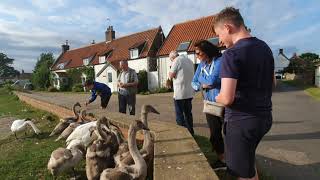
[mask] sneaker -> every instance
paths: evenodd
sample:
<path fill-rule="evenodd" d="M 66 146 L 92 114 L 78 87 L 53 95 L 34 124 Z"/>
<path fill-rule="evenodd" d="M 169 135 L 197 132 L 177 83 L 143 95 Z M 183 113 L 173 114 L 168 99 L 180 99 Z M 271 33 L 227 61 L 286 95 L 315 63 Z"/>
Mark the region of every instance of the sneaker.
<path fill-rule="evenodd" d="M 226 164 L 227 163 L 220 161 L 222 160 L 219 160 L 215 161 L 212 165 L 213 170 L 217 171 L 218 170 L 226 170 L 227 169 Z"/>

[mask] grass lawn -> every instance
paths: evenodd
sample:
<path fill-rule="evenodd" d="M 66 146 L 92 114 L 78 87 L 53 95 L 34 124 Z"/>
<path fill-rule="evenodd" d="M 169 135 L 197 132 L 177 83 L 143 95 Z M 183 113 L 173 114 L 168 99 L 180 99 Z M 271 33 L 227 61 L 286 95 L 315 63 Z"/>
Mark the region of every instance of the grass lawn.
<path fill-rule="evenodd" d="M 314 86 L 310 85 L 306 85 L 298 81 L 294 80 L 282 80 L 282 82 L 291 86 L 296 86 L 294 87 L 302 88 L 307 94 L 311 96 L 315 99 L 320 100 L 320 88 L 318 88 Z"/>
<path fill-rule="evenodd" d="M 12 135 L 5 139 L 0 140 L 0 169 L 1 179 L 9 180 L 22 179 L 52 179 L 52 178 L 47 169 L 47 163 L 50 157 L 52 151 L 59 147 L 63 147 L 64 143 L 63 141 L 58 142 L 54 142 L 55 137 L 48 138 L 49 134 L 58 121 L 57 117 L 48 113 L 34 108 L 22 102 L 14 95 L 0 88 L 0 120 L 5 117 L 9 117 L 24 118 L 28 117 L 33 119 L 36 125 L 43 133 L 39 135 L 35 135 L 31 129 L 28 129 L 27 136 L 22 133 L 18 134 L 19 140 L 16 140 L 13 135 Z M 66 179 L 73 176 L 72 172 L 67 172 L 61 175 L 58 179 Z M 85 173 L 84 168 L 77 167 L 76 171 L 85 177 Z M 45 117 L 53 117 L 51 118 L 43 118 Z M 83 160 L 82 167 L 83 167 L 84 161 Z"/>

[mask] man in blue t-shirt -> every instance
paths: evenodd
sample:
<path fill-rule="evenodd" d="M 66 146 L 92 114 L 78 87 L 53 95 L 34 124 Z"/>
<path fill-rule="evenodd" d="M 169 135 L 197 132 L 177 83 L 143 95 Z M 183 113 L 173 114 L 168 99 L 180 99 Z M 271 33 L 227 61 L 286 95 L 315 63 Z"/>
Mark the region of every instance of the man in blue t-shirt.
<path fill-rule="evenodd" d="M 255 166 L 255 152 L 258 145 L 263 136 L 270 130 L 272 123 L 272 104 L 271 100 L 274 74 L 274 61 L 272 52 L 266 43 L 263 41 L 251 36 L 245 25 L 239 10 L 229 6 L 216 15 L 214 22 L 214 29 L 220 40 L 228 49 L 223 53 L 220 73 L 221 79 L 221 89 L 220 94 L 216 97 L 216 101 L 226 106 L 225 115 L 225 129 L 226 159 L 227 169 L 230 174 L 239 178 L 258 179 Z"/>
<path fill-rule="evenodd" d="M 90 98 L 85 104 L 86 106 L 94 101 L 98 95 L 101 97 L 101 108 L 104 109 L 107 107 L 109 101 L 112 94 L 110 89 L 106 84 L 97 82 L 90 80 L 86 80 L 85 84 L 83 85 L 87 88 L 85 89 L 91 90 L 91 94 L 92 93 Z"/>

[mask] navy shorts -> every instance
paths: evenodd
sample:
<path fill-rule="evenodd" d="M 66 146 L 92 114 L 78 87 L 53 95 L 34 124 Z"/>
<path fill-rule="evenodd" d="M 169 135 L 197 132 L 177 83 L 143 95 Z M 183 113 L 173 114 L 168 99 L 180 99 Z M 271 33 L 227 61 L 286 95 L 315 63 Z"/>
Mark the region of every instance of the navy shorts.
<path fill-rule="evenodd" d="M 225 152 L 227 168 L 228 173 L 234 176 L 238 177 L 247 178 L 251 178 L 255 176 L 255 152 L 258 145 L 263 136 L 269 131 L 272 125 L 272 115 L 266 117 L 258 117 L 252 116 L 248 118 L 242 120 L 238 120 L 225 123 L 224 129 L 225 137 Z"/>

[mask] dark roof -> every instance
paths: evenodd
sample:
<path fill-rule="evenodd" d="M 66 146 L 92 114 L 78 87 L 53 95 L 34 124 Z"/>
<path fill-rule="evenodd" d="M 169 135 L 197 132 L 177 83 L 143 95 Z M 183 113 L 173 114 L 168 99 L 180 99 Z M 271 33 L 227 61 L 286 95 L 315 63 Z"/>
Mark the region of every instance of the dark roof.
<path fill-rule="evenodd" d="M 194 51 L 194 43 L 199 40 L 205 39 L 206 40 L 213 37 L 216 37 L 216 33 L 212 30 L 213 24 L 214 15 L 211 16 L 204 17 L 197 19 L 188 21 L 181 23 L 175 24 L 172 28 L 167 37 L 164 43 L 158 52 L 158 56 L 163 56 L 167 55 L 173 50 L 177 50 L 177 49 L 181 43 L 191 41 L 191 42 L 187 50 L 189 52 Z"/>
<path fill-rule="evenodd" d="M 112 53 L 107 60 L 116 68 L 118 69 L 119 65 L 119 61 L 124 60 L 129 60 L 130 56 L 129 49 L 135 46 L 137 47 L 144 44 L 144 47 L 140 53 L 138 58 L 142 58 L 150 56 L 150 50 L 153 43 L 156 37 L 162 30 L 161 26 L 156 28 L 137 33 L 136 33 L 118 38 L 111 41 L 106 41 L 75 49 L 70 50 L 62 54 L 52 67 L 52 70 L 59 70 L 58 66 L 62 63 L 67 63 L 63 68 L 64 69 L 79 67 L 83 66 L 83 59 L 93 57 L 93 58 L 89 65 L 94 65 L 99 64 L 99 56 L 103 55 L 108 52 L 112 51 Z M 71 61 L 68 63 L 66 62 Z"/>

